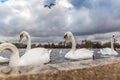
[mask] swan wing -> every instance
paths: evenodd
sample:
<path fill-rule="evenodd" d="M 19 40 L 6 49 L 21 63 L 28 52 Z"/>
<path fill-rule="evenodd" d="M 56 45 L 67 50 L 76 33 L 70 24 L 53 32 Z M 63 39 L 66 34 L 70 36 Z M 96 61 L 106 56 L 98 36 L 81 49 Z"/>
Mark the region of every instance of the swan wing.
<path fill-rule="evenodd" d="M 82 48 L 84 49 L 79 49 L 74 52 L 72 50 L 68 52 L 65 56 L 65 58 L 72 59 L 80 59 L 93 58 L 93 51 L 86 49 Z"/>
<path fill-rule="evenodd" d="M 32 64 L 30 65 L 35 64 L 41 64 L 48 63 L 50 60 L 50 53 L 48 52 L 52 52 L 44 48 L 34 48 L 36 49 L 31 49 L 29 50 L 20 58 L 21 64 L 25 65 L 30 64 L 28 65 Z"/>
<path fill-rule="evenodd" d="M 79 49 L 75 51 L 75 54 L 81 58 L 84 58 L 82 59 L 87 58 L 93 58 L 93 51 L 83 48 L 84 49 Z"/>
<path fill-rule="evenodd" d="M 103 55 L 118 55 L 118 53 L 114 50 L 110 48 L 103 48 L 105 49 L 100 49 L 100 53 Z"/>

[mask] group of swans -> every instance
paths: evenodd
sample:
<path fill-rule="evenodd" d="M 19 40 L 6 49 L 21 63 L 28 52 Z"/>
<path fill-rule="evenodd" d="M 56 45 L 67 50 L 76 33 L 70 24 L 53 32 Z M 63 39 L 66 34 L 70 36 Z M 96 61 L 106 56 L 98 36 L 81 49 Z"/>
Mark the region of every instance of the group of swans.
<path fill-rule="evenodd" d="M 94 60 L 94 51 L 92 51 L 88 49 L 84 48 L 78 49 L 76 51 L 76 46 L 75 39 L 72 33 L 70 32 L 66 32 L 64 36 L 65 42 L 67 39 L 71 39 L 72 41 L 72 48 L 65 56 L 65 58 L 70 59 L 80 59 L 93 58 Z M 100 51 L 96 52 L 101 54 L 101 56 L 115 56 L 119 54 L 114 50 L 114 48 L 113 44 L 115 40 L 115 36 L 113 33 L 111 40 L 111 48 L 106 48 L 100 49 Z"/>
<path fill-rule="evenodd" d="M 25 36 L 27 40 L 27 47 L 25 52 L 23 56 L 19 57 L 19 52 L 16 46 L 10 43 L 4 43 L 0 44 L 0 52 L 5 51 L 3 50 L 7 50 L 11 51 L 11 55 L 9 61 L 9 65 L 12 66 L 23 66 L 28 65 L 41 64 L 48 63 L 50 60 L 50 56 L 51 50 L 50 50 L 43 48 L 32 48 L 31 50 L 31 38 L 28 32 L 24 31 L 20 33 L 20 37 L 19 41 L 21 41 Z M 72 48 L 67 54 L 66 52 L 65 58 L 73 60 L 79 59 L 94 58 L 94 54 L 93 51 L 86 49 L 87 48 L 76 49 L 76 44 L 75 39 L 72 33 L 70 32 L 66 32 L 64 36 L 64 40 L 66 41 L 67 39 L 71 39 L 72 41 Z M 103 49 L 100 50 L 99 53 L 104 54 L 117 54 L 116 50 L 115 52 L 113 48 L 113 43 L 111 43 L 112 47 L 112 49 L 107 48 Z"/>

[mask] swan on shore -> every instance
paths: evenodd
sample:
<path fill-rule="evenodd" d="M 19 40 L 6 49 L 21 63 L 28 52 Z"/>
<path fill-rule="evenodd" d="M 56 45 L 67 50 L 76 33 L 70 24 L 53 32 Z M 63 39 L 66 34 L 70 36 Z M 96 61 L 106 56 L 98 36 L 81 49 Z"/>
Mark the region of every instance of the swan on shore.
<path fill-rule="evenodd" d="M 34 49 L 30 50 L 25 53 L 20 59 L 19 54 L 19 52 L 16 46 L 10 43 L 3 43 L 1 44 L 0 45 L 0 52 L 1 52 L 5 50 L 9 50 L 11 53 L 10 60 L 9 61 L 9 65 L 12 66 L 18 66 L 33 65 L 37 65 L 47 63 L 50 61 L 50 58 L 48 54 L 49 51 L 43 48 L 42 50 L 42 48 L 38 50 L 39 52 L 39 53 L 35 51 L 37 50 Z M 34 51 L 34 53 L 30 53 L 33 52 Z"/>
<path fill-rule="evenodd" d="M 99 49 L 101 50 L 96 53 L 100 53 L 102 57 L 103 56 L 115 56 L 119 54 L 114 50 L 115 35 L 113 34 L 111 38 L 111 48 L 107 48 Z"/>
<path fill-rule="evenodd" d="M 77 49 L 76 51 L 76 44 L 75 39 L 72 33 L 70 32 L 66 32 L 64 36 L 64 40 L 66 41 L 67 39 L 71 39 L 72 41 L 72 48 L 67 54 L 66 52 L 65 58 L 70 59 L 74 59 L 72 60 L 76 59 L 80 59 L 93 58 L 94 54 L 93 56 L 93 51 L 91 51 L 85 48 Z"/>

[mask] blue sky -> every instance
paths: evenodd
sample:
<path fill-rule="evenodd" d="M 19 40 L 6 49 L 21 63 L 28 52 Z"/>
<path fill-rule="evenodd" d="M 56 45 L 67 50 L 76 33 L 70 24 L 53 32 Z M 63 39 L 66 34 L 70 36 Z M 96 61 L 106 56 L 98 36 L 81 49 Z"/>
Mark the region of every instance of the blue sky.
<path fill-rule="evenodd" d="M 84 39 L 87 39 L 96 41 L 109 41 L 110 38 L 113 33 L 116 34 L 118 39 L 119 39 L 120 24 L 120 1 L 118 0 L 1 0 L 0 7 L 0 41 L 13 41 L 17 42 L 18 40 L 19 33 L 24 30 L 28 31 L 32 37 L 32 41 L 35 42 L 48 42 L 48 41 L 52 42 L 56 42 L 63 41 L 63 36 L 66 31 L 71 31 L 76 37 L 76 41 L 78 41 L 78 42 Z M 45 4 L 49 4 L 51 3 L 55 3 L 56 5 L 51 8 L 53 9 L 45 8 L 44 6 Z"/>
<path fill-rule="evenodd" d="M 2 2 L 3 3 L 7 1 L 8 0 L 0 0 L 0 2 Z"/>

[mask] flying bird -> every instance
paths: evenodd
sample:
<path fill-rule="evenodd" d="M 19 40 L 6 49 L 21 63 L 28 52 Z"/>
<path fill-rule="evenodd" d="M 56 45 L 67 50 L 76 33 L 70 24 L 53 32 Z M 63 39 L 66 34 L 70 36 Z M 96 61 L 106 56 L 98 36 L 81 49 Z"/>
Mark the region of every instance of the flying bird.
<path fill-rule="evenodd" d="M 52 3 L 48 5 L 44 5 L 44 7 L 48 7 L 50 9 L 52 9 L 50 8 L 56 4 L 54 4 Z"/>

